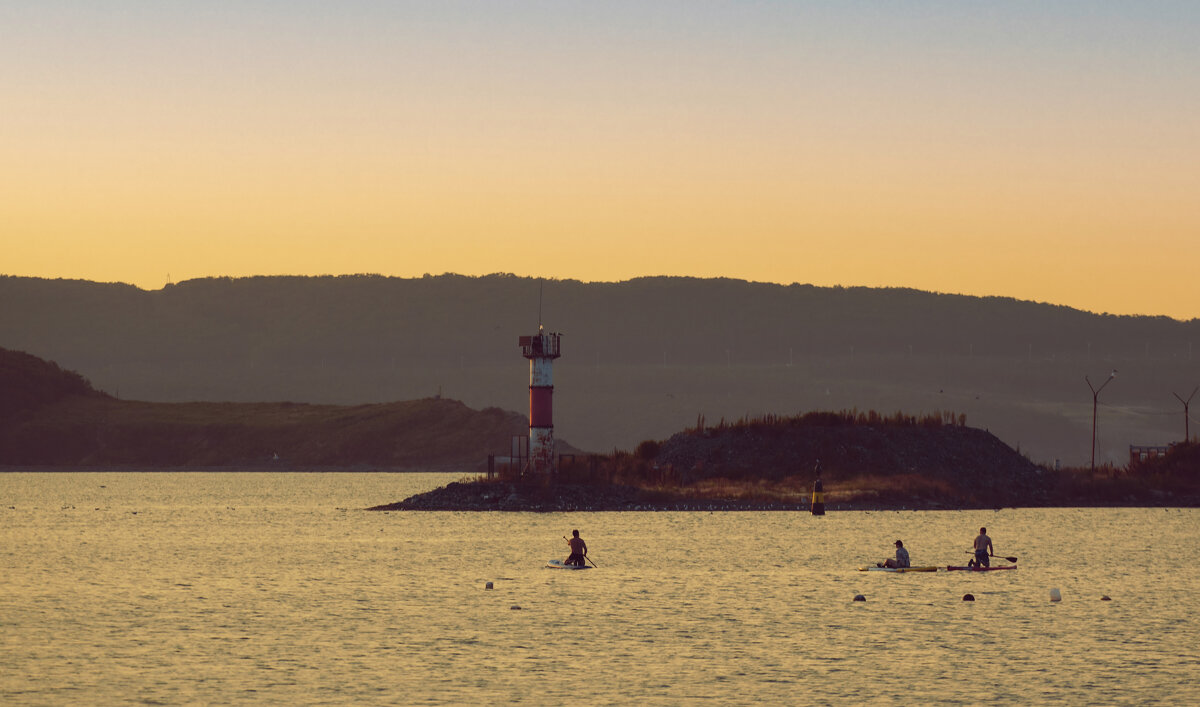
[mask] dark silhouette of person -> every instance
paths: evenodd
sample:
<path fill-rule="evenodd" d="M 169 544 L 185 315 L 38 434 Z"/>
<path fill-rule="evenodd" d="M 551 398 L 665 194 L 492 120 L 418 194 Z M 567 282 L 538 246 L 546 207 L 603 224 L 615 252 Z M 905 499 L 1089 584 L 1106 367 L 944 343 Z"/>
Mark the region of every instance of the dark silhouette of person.
<path fill-rule="evenodd" d="M 585 565 L 585 560 L 587 553 L 587 548 L 586 544 L 579 536 L 579 530 L 572 530 L 572 538 L 567 541 L 571 549 L 571 553 L 563 564 L 581 566 Z"/>
<path fill-rule="evenodd" d="M 975 561 L 975 566 L 979 566 L 986 567 L 990 566 L 990 557 L 994 552 L 992 541 L 986 532 L 986 527 L 980 527 L 979 534 L 974 541 Z"/>
<path fill-rule="evenodd" d="M 896 551 L 895 559 L 889 558 L 882 563 L 882 566 L 890 568 L 907 568 L 911 566 L 909 555 L 901 540 L 895 541 Z"/>

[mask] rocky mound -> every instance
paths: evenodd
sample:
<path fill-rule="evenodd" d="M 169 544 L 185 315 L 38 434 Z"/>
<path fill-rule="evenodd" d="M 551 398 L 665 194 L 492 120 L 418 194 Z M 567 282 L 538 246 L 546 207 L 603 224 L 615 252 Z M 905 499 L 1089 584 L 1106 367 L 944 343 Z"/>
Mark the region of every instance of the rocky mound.
<path fill-rule="evenodd" d="M 942 414 L 917 418 L 901 415 L 885 418 L 873 413 L 811 413 L 793 418 L 767 418 L 681 432 L 662 442 L 646 441 L 633 453 L 594 459 L 581 484 L 579 476 L 565 470 L 554 484 L 519 484 L 484 480 L 455 484 L 372 510 L 590 511 L 605 510 L 808 510 L 816 463 L 820 459 L 825 490 L 831 509 L 996 507 L 1006 505 L 1039 505 L 1050 498 L 1051 484 L 1043 471 L 986 431 L 965 427 L 959 418 Z"/>
<path fill-rule="evenodd" d="M 959 500 L 983 505 L 1025 503 L 1045 492 L 1041 469 L 986 431 L 954 424 L 853 424 L 836 419 L 817 422 L 794 420 L 682 431 L 660 444 L 652 461 L 660 467 L 670 467 L 686 482 L 719 477 L 734 479 L 754 478 L 776 480 L 792 477 L 813 481 L 816 462 L 820 460 L 826 485 L 857 477 L 915 477 L 938 484 Z"/>

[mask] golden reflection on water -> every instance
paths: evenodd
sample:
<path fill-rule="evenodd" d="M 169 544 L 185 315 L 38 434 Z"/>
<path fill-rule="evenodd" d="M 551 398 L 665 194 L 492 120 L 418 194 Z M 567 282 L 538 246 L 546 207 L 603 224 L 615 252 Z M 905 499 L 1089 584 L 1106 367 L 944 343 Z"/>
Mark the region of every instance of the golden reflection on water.
<path fill-rule="evenodd" d="M 1048 509 L 949 512 L 763 513 L 378 513 L 359 510 L 457 479 L 444 475 L 207 473 L 37 473 L 1 475 L 0 701 L 11 704 L 232 702 L 454 704 L 523 700 L 535 704 L 805 703 L 1196 703 L 1200 586 L 1190 562 L 1200 539 L 1200 512 L 1192 509 Z M 890 555 L 894 539 L 903 539 L 915 564 L 961 564 L 979 527 L 986 524 L 1000 554 L 1020 556 L 1017 572 L 908 574 L 858 573 L 854 568 Z M 578 527 L 599 569 L 577 573 L 542 569 L 545 560 L 567 555 L 561 536 Z M 1049 589 L 1060 588 L 1062 603 L 1049 602 Z"/>

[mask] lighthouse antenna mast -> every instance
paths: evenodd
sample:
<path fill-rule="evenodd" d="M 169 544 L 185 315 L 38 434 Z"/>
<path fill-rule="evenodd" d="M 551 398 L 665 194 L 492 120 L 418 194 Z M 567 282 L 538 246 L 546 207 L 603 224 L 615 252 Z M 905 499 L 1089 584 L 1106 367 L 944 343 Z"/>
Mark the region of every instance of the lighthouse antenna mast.
<path fill-rule="evenodd" d="M 544 283 L 544 279 L 539 281 L 538 320 L 538 331 L 541 332 L 543 328 L 542 310 Z"/>

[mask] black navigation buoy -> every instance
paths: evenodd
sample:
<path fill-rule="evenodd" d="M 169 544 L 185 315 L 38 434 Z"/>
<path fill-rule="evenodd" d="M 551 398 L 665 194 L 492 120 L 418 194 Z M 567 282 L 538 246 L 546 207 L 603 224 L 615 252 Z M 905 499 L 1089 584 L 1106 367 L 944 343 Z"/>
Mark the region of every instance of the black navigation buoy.
<path fill-rule="evenodd" d="M 815 470 L 816 479 L 814 485 L 811 506 L 811 515 L 825 515 L 825 509 L 823 487 L 821 476 L 822 467 L 819 458 L 815 465 Z"/>
<path fill-rule="evenodd" d="M 975 597 L 972 594 L 968 593 L 962 597 L 963 602 L 964 601 L 971 601 L 971 602 L 975 601 Z"/>
<path fill-rule="evenodd" d="M 861 594 L 858 594 L 854 596 L 853 601 L 858 602 L 865 602 L 866 600 L 865 596 Z"/>

